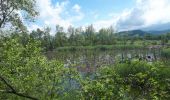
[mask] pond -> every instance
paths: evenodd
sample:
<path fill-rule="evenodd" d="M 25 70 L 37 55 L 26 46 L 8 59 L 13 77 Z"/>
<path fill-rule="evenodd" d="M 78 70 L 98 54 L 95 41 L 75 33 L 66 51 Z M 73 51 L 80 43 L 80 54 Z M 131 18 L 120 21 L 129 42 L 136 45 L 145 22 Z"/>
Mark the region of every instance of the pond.
<path fill-rule="evenodd" d="M 162 59 L 161 54 L 161 49 L 157 48 L 158 49 L 153 49 L 146 48 L 142 49 L 130 49 L 122 50 L 124 49 L 106 50 L 89 50 L 71 51 L 60 51 L 48 52 L 47 56 L 51 59 L 54 58 L 63 62 L 65 67 L 75 67 L 81 72 L 92 72 L 96 71 L 97 68 L 103 66 L 108 66 L 113 65 L 116 63 L 122 63 L 126 61 L 135 60 L 133 59 L 140 60 L 144 60 L 150 62 L 157 61 L 161 59 Z"/>

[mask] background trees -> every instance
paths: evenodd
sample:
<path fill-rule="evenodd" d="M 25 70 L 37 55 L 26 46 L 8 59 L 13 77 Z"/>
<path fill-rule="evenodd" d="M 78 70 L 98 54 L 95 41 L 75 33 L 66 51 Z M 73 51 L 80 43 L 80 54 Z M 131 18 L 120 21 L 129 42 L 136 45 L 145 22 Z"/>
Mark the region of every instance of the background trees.
<path fill-rule="evenodd" d="M 114 31 L 112 27 L 108 28 L 104 28 L 100 29 L 97 35 L 97 40 L 98 38 L 97 42 L 98 40 L 98 44 L 107 45 L 111 45 L 115 44 L 115 36 Z"/>

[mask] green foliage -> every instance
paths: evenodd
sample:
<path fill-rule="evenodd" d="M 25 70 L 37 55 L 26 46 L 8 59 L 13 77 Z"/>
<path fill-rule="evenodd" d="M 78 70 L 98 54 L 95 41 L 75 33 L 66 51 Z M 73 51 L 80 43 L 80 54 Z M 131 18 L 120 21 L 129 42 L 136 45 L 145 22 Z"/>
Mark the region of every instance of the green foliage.
<path fill-rule="evenodd" d="M 76 51 L 91 50 L 98 50 L 102 51 L 111 50 L 118 50 L 116 49 L 120 50 L 118 49 L 122 50 L 127 49 L 125 50 L 138 49 L 142 49 L 140 48 L 145 49 L 145 47 L 144 46 L 136 45 L 97 45 L 95 46 L 71 46 L 59 47 L 55 50 L 60 51 L 65 51 L 63 52 L 68 51 Z"/>
<path fill-rule="evenodd" d="M 162 50 L 162 56 L 166 58 L 170 58 L 170 48 L 166 48 Z"/>
<path fill-rule="evenodd" d="M 161 44 L 164 45 L 168 43 L 169 39 L 168 38 L 168 34 L 166 35 L 162 35 L 161 38 Z"/>
<path fill-rule="evenodd" d="M 71 99 L 76 100 L 93 99 L 97 100 L 104 99 L 108 100 L 112 99 L 117 100 L 170 100 L 170 66 L 159 62 L 149 63 L 148 62 L 130 61 L 119 64 L 115 64 L 114 66 L 104 66 L 99 68 L 96 72 L 85 75 L 77 70 L 76 68 L 65 66 L 64 63 L 54 59 L 48 60 L 43 54 L 45 50 L 45 53 L 54 49 L 65 52 L 60 55 L 61 57 L 68 51 L 79 51 L 84 50 L 88 55 L 92 55 L 89 50 L 101 51 L 118 49 L 122 50 L 131 49 L 142 49 L 147 48 L 144 46 L 153 45 L 157 45 L 161 44 L 165 46 L 168 44 L 170 34 L 155 36 L 148 34 L 144 36 L 137 36 L 133 33 L 134 37 L 129 36 L 123 33 L 123 35 L 119 36 L 114 33 L 113 27 L 103 28 L 97 33 L 92 25 L 88 26 L 84 31 L 81 27 L 79 28 L 69 27 L 68 32 L 64 31 L 63 27 L 56 25 L 56 33 L 54 36 L 50 35 L 50 28 L 46 28 L 43 30 L 37 29 L 36 31 L 32 31 L 30 34 L 26 32 L 26 28 L 23 24 L 18 12 L 24 14 L 25 19 L 29 19 L 32 20 L 38 13 L 35 9 L 36 0 L 1 0 L 0 3 L 0 24 L 0 29 L 2 29 L 7 24 L 15 26 L 10 35 L 5 31 L 8 34 L 1 34 L 2 30 L 0 30 L 0 94 L 0 99 L 5 100 L 24 100 L 28 99 L 39 100 L 54 100 L 58 99 L 65 100 Z M 165 47 L 162 51 L 162 55 L 166 58 L 170 58 L 170 49 Z"/>
<path fill-rule="evenodd" d="M 99 72 L 97 72 L 94 79 L 87 79 L 82 83 L 83 97 L 88 100 L 89 99 L 114 99 L 112 98 L 116 99 L 120 99 L 121 98 L 120 94 L 121 92 L 121 88 L 118 87 L 120 87 L 118 83 L 119 79 L 120 80 L 119 76 L 116 75 L 115 71 L 112 70 L 112 68 L 104 67 L 100 69 Z"/>
<path fill-rule="evenodd" d="M 74 69 L 65 68 L 63 64 L 60 62 L 53 60 L 50 61 L 45 58 L 41 53 L 40 43 L 31 39 L 30 39 L 26 45 L 21 45 L 23 44 L 19 43 L 18 39 L 10 39 L 3 43 L 3 44 L 0 48 L 1 52 L 0 57 L 0 76 L 4 78 L 7 82 L 9 84 L 15 89 L 15 91 L 8 86 L 5 82 L 1 80 L 0 83 L 0 92 L 4 93 L 0 96 L 1 99 L 23 99 L 19 96 L 13 94 L 19 93 L 29 95 L 35 98 L 46 100 L 56 98 L 60 98 L 58 97 L 65 94 L 65 85 L 62 85 L 67 83 L 67 79 L 70 78 L 74 79 L 75 76 L 76 78 L 76 73 L 74 73 Z M 69 75 L 68 77 L 68 73 L 70 73 Z M 12 94 L 14 95 L 10 95 L 10 93 Z"/>
<path fill-rule="evenodd" d="M 127 96 L 133 99 L 137 98 L 146 99 L 153 99 L 153 96 L 154 98 L 156 94 L 158 94 L 156 90 L 157 90 L 157 85 L 158 85 L 156 80 L 157 74 L 157 70 L 154 65 L 150 65 L 144 62 L 134 62 L 130 63 L 127 63 L 116 66 L 115 69 L 118 74 L 122 79 L 122 85 L 126 87 L 128 95 L 130 96 Z"/>
<path fill-rule="evenodd" d="M 43 30 L 37 29 L 36 31 L 32 31 L 29 36 L 35 40 L 41 41 L 41 47 L 42 47 L 44 51 L 50 51 L 48 50 L 52 51 L 50 50 L 54 49 L 54 45 L 55 43 L 54 39 L 50 34 L 50 28 L 48 27 Z"/>
<path fill-rule="evenodd" d="M 113 67 L 102 67 L 96 74 L 94 79 L 85 80 L 87 81 L 83 84 L 83 94 L 86 99 L 111 99 L 120 100 L 118 99 L 125 100 L 147 100 L 154 99 L 152 100 L 164 99 L 168 99 L 170 95 L 169 94 L 169 82 L 170 76 L 169 78 L 168 72 L 170 71 L 169 67 L 166 67 L 160 63 L 152 64 L 150 64 L 146 62 L 138 62 L 134 61 L 129 63 L 119 64 Z M 167 70 L 162 70 L 163 67 L 167 68 L 165 69 Z"/>
<path fill-rule="evenodd" d="M 166 66 L 162 63 L 157 62 L 153 63 L 134 61 L 117 64 L 113 66 L 105 66 L 101 67 L 95 72 L 91 75 L 85 76 L 78 72 L 75 68 L 69 67 L 64 67 L 64 63 L 54 60 L 49 60 L 44 56 L 42 55 L 42 51 L 40 42 L 35 39 L 29 37 L 27 41 L 23 45 L 19 38 L 14 37 L 3 39 L 0 48 L 0 84 L 0 99 L 24 99 L 29 96 L 37 99 L 47 100 L 58 99 L 66 99 L 72 98 L 76 100 L 81 99 L 102 99 L 129 100 L 133 99 L 138 100 L 144 99 L 145 100 L 152 99 L 156 100 L 161 99 L 170 99 L 170 83 L 170 76 L 169 74 L 170 70 L 169 66 Z M 112 47 L 107 46 L 111 49 Z"/>

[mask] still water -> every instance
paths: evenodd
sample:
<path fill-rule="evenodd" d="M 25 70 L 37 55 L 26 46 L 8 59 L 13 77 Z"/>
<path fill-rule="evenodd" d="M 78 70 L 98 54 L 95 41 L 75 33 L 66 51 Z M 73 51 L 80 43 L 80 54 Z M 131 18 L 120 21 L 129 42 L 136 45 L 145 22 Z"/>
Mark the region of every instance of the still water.
<path fill-rule="evenodd" d="M 138 49 L 124 50 L 119 49 L 115 50 L 90 50 L 72 51 L 56 51 L 50 54 L 49 52 L 48 57 L 49 58 L 56 58 L 56 59 L 61 61 L 64 62 L 64 66 L 67 67 L 75 67 L 81 72 L 93 72 L 99 67 L 104 66 L 113 65 L 116 63 L 122 63 L 126 61 L 129 61 L 134 59 L 139 60 L 144 60 L 150 62 L 156 61 L 161 59 L 161 50 L 159 49 Z"/>

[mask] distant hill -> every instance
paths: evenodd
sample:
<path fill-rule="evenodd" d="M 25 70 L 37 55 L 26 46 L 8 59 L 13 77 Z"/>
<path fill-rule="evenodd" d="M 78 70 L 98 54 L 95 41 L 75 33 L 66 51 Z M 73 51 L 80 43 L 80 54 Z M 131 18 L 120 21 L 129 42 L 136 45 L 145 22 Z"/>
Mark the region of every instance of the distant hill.
<path fill-rule="evenodd" d="M 135 30 L 123 31 L 117 33 L 117 36 L 125 36 L 138 37 L 136 36 L 140 37 L 144 36 L 146 34 L 159 35 L 163 34 L 170 33 L 170 22 L 162 24 L 155 24 L 148 27 L 143 28 Z"/>
<path fill-rule="evenodd" d="M 170 29 L 168 30 L 155 31 L 154 30 L 152 31 L 146 31 L 149 33 L 156 35 L 165 34 L 170 32 Z"/>
<path fill-rule="evenodd" d="M 122 31 L 117 33 L 116 35 L 119 36 L 124 36 L 137 37 L 141 37 L 145 35 L 146 34 L 150 34 L 150 33 L 140 30 L 132 30 L 130 31 Z"/>
<path fill-rule="evenodd" d="M 169 33 L 167 32 L 170 32 L 170 22 L 162 24 L 157 24 L 144 28 L 139 30 L 142 30 L 149 33 L 157 35 Z"/>
<path fill-rule="evenodd" d="M 134 30 L 126 31 L 122 31 L 117 33 L 116 36 L 123 36 L 136 37 L 143 37 L 145 35 L 150 34 L 155 35 L 159 35 L 163 34 L 170 33 L 170 29 L 168 30 L 153 30 L 149 31 L 151 30 L 146 31 L 142 30 Z"/>

